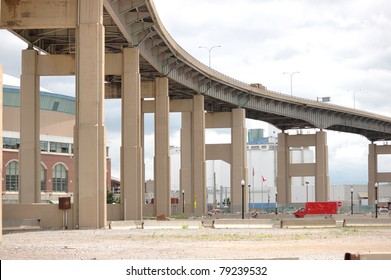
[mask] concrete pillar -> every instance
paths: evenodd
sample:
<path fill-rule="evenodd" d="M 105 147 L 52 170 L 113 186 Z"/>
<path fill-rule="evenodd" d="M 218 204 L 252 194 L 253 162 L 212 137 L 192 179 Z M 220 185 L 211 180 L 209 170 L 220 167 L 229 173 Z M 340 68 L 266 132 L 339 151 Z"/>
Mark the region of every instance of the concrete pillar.
<path fill-rule="evenodd" d="M 3 139 L 2 135 L 3 127 L 3 69 L 1 63 L 0 66 L 0 144 L 2 148 L 3 146 Z M 2 244 L 2 219 L 3 221 L 2 212 L 2 200 L 0 200 L 0 247 Z M 0 163 L 4 162 L 3 161 L 3 154 L 1 151 L 0 156 Z M 0 174 L 3 174 L 2 171 L 3 164 L 0 164 Z M 0 186 L 3 191 L 3 180 L 0 181 Z"/>
<path fill-rule="evenodd" d="M 377 145 L 372 143 L 370 143 L 368 149 L 368 204 L 370 205 L 374 205 L 375 203 L 375 183 L 378 182 L 377 173 L 378 168 L 377 165 L 377 150 L 376 152 Z"/>
<path fill-rule="evenodd" d="M 101 228 L 106 227 L 107 218 L 106 195 L 106 142 L 104 122 L 104 40 L 103 11 L 103 0 L 80 0 L 78 9 L 79 13 L 79 18 L 76 33 L 76 99 L 77 103 L 75 133 L 76 162 L 75 171 L 77 180 L 76 195 L 76 222 L 80 228 Z"/>
<path fill-rule="evenodd" d="M 315 181 L 316 179 L 315 201 L 329 201 L 330 178 L 329 180 L 328 156 L 327 135 L 325 131 L 321 131 L 316 133 L 316 174 Z"/>
<path fill-rule="evenodd" d="M 196 95 L 193 99 L 192 126 L 192 167 L 193 173 L 192 177 L 194 193 L 193 201 L 194 213 L 198 214 L 202 214 L 206 213 L 206 188 L 205 155 L 205 123 L 204 100 L 204 96 L 200 95 Z"/>
<path fill-rule="evenodd" d="M 32 49 L 22 51 L 22 73 L 21 78 L 20 117 L 20 139 L 19 160 L 20 164 L 19 177 L 19 203 L 37 203 L 41 201 L 40 178 L 40 131 L 40 86 L 39 77 L 36 72 L 37 68 L 38 52 Z"/>
<path fill-rule="evenodd" d="M 277 200 L 279 205 L 285 205 L 291 203 L 291 180 L 289 174 L 290 154 L 290 150 L 287 143 L 288 141 L 288 134 L 284 133 L 279 133 L 278 138 L 277 162 Z"/>
<path fill-rule="evenodd" d="M 245 124 L 245 110 L 241 108 L 237 108 L 232 110 L 232 115 L 231 146 L 232 151 L 231 174 L 231 206 L 232 212 L 241 212 L 242 208 L 242 192 L 241 181 L 244 180 L 245 182 L 244 186 L 245 211 L 248 212 L 248 198 L 247 165 L 246 140 L 247 132 Z"/>
<path fill-rule="evenodd" d="M 123 51 L 123 62 L 122 91 L 122 135 L 121 158 L 121 207 L 124 220 L 141 220 L 143 216 L 142 212 L 143 204 L 143 189 L 144 185 L 142 177 L 143 171 L 141 140 L 141 95 L 139 65 L 139 52 L 137 48 L 125 48 Z"/>
<path fill-rule="evenodd" d="M 192 134 L 191 125 L 192 113 L 186 112 L 182 112 L 181 142 L 181 162 L 180 173 L 181 203 L 183 203 L 182 191 L 184 191 L 185 199 L 185 213 L 194 213 L 193 201 L 194 195 L 194 191 L 192 185 L 192 151 L 191 144 Z"/>
<path fill-rule="evenodd" d="M 154 171 L 155 190 L 154 195 L 154 206 L 156 210 L 156 215 L 163 215 L 170 216 L 171 212 L 170 183 L 170 175 L 169 136 L 169 100 L 168 79 L 165 77 L 158 77 L 155 82 L 156 84 L 155 113 L 155 148 Z"/>

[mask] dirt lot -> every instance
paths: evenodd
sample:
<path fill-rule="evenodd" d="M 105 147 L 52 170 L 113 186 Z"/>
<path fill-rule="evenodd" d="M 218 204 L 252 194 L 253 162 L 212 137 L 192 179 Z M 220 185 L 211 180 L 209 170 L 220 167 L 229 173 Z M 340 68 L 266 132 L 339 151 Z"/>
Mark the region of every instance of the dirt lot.
<path fill-rule="evenodd" d="M 321 229 L 250 229 L 233 230 L 205 228 L 196 230 L 183 229 L 179 230 L 145 230 L 140 229 L 128 230 L 116 230 L 110 229 L 94 230 L 32 231 L 4 233 L 2 246 L 0 250 L 0 259 L 4 260 L 19 259 L 65 259 L 69 260 L 92 259 L 101 259 L 105 260 L 116 259 L 216 259 L 290 259 L 313 260 L 343 260 L 345 252 L 356 253 L 391 252 L 391 228 L 343 228 Z"/>

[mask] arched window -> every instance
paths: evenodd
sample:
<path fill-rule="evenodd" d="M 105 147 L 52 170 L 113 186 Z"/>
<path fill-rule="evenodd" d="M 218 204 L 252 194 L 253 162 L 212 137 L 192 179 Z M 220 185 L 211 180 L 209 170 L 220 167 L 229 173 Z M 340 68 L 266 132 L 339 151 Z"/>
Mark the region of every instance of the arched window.
<path fill-rule="evenodd" d="M 67 192 L 67 191 L 68 171 L 63 164 L 60 163 L 56 165 L 55 166 L 53 170 L 52 182 L 53 184 L 53 192 Z"/>
<path fill-rule="evenodd" d="M 46 182 L 47 172 L 46 168 L 42 163 L 41 165 L 41 191 L 45 191 L 47 190 L 46 185 L 47 187 Z"/>
<path fill-rule="evenodd" d="M 19 163 L 16 161 L 12 161 L 8 163 L 6 167 L 6 191 L 18 191 L 19 177 Z"/>

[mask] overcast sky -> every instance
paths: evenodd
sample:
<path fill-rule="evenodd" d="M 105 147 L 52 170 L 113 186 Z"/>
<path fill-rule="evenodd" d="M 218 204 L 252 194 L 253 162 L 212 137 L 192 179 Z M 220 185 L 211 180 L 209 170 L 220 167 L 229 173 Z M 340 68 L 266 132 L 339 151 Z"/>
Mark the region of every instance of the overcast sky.
<path fill-rule="evenodd" d="M 158 13 L 166 28 L 179 45 L 197 59 L 207 65 L 209 60 L 209 52 L 205 47 L 222 46 L 211 50 L 211 66 L 222 73 L 247 83 L 261 83 L 271 90 L 287 94 L 291 93 L 290 75 L 285 73 L 301 72 L 293 75 L 292 95 L 316 100 L 319 97 L 331 97 L 331 103 L 391 116 L 391 1 L 381 0 L 200 0 L 154 0 Z M 367 158 L 369 141 L 362 136 L 332 132 L 328 133 L 330 178 L 332 184 L 345 183 L 367 183 Z M 120 116 L 119 111 L 120 102 L 116 100 L 106 101 L 106 124 L 113 163 L 113 175 L 119 177 Z M 20 52 L 25 46 L 6 32 L 0 30 L 0 61 L 6 74 L 20 76 Z M 41 78 L 41 85 L 52 91 L 74 96 L 74 78 L 46 78 Z M 171 144 L 179 145 L 180 114 L 174 114 L 171 118 Z M 153 145 L 153 135 L 152 116 L 147 116 L 146 145 Z M 380 158 L 381 171 L 391 171 L 391 157 Z M 227 142 L 229 138 L 225 131 L 209 132 L 216 139 Z M 248 128 L 266 128 L 266 125 L 252 121 L 247 121 Z M 148 150 L 146 166 L 152 165 L 151 151 Z M 146 179 L 152 178 L 152 172 L 147 170 Z"/>

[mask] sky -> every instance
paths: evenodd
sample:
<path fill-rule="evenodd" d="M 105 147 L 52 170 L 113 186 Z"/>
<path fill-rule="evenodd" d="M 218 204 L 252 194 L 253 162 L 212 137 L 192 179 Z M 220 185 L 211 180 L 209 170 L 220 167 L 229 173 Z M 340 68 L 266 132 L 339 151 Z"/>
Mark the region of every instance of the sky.
<path fill-rule="evenodd" d="M 213 47 L 210 53 L 211 67 L 220 72 L 245 83 L 261 83 L 271 90 L 282 93 L 315 100 L 322 97 L 330 97 L 331 103 L 385 115 L 391 117 L 391 1 L 382 0 L 221 0 L 153 0 L 160 18 L 168 31 L 176 42 L 193 57 L 205 64 L 209 64 L 209 49 Z M 330 179 L 332 184 L 367 184 L 368 140 L 362 136 L 328 131 L 328 135 Z M 119 178 L 120 114 L 120 100 L 106 100 L 105 105 L 107 134 L 114 176 Z M 20 77 L 20 52 L 27 47 L 6 31 L 0 30 L 0 61 L 6 74 Z M 74 96 L 75 89 L 73 77 L 41 77 L 41 86 L 51 91 Z M 226 130 L 208 130 L 206 134 L 206 143 L 228 142 L 230 137 Z M 179 145 L 180 114 L 171 114 L 171 145 Z M 149 114 L 146 118 L 146 147 L 153 147 L 153 117 Z M 146 149 L 146 179 L 153 178 L 152 163 L 153 149 Z M 391 156 L 379 157 L 379 171 L 391 171 Z M 257 121 L 247 120 L 247 128 L 267 128 L 266 124 Z M 291 77 L 289 73 L 298 72 Z"/>

